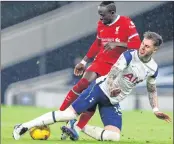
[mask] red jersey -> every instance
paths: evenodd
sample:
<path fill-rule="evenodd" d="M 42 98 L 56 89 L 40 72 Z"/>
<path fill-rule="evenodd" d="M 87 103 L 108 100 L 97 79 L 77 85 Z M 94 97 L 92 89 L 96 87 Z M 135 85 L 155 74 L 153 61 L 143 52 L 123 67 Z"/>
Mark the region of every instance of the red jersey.
<path fill-rule="evenodd" d="M 98 22 L 97 33 L 97 37 L 95 41 L 89 50 L 86 56 L 89 58 L 96 56 L 95 59 L 96 61 L 100 61 L 109 63 L 114 64 L 119 57 L 123 52 L 127 50 L 127 49 L 122 47 L 118 47 L 112 50 L 104 52 L 104 45 L 109 42 L 122 42 L 127 43 L 128 49 L 138 49 L 140 45 L 141 41 L 137 32 L 136 28 L 134 24 L 129 17 L 123 16 L 118 15 L 114 22 L 108 25 L 104 25 L 101 20 Z"/>

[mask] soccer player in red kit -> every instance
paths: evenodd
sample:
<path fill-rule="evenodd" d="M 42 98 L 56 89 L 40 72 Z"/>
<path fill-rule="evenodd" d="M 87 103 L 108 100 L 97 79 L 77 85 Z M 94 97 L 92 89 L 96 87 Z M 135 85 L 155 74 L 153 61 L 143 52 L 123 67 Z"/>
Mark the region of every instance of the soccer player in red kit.
<path fill-rule="evenodd" d="M 98 7 L 98 14 L 100 15 L 100 19 L 98 23 L 97 30 L 97 36 L 95 41 L 94 41 L 86 55 L 80 63 L 75 66 L 74 73 L 75 75 L 79 76 L 83 74 L 83 76 L 79 81 L 69 92 L 60 108 L 62 111 L 69 107 L 69 106 L 78 96 L 82 91 L 88 87 L 88 85 L 98 77 L 108 74 L 108 73 L 113 65 L 117 60 L 122 53 L 128 49 L 138 49 L 140 45 L 141 41 L 137 32 L 136 28 L 134 24 L 129 17 L 117 15 L 116 12 L 116 7 L 113 1 L 103 1 Z M 81 130 L 84 127 L 95 112 L 95 108 L 94 108 L 82 114 L 77 125 Z M 95 57 L 94 61 L 91 64 L 86 70 L 84 73 L 85 67 L 85 66 L 89 60 L 89 59 L 93 58 Z"/>

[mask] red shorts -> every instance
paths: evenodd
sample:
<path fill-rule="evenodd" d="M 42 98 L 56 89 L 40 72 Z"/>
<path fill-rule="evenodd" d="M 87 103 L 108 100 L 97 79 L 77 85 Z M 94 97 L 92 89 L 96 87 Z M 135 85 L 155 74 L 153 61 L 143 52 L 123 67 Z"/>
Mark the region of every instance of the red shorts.
<path fill-rule="evenodd" d="M 113 65 L 113 64 L 108 63 L 104 62 L 97 61 L 93 61 L 90 66 L 85 70 L 88 71 L 94 72 L 100 75 L 101 76 L 103 76 L 109 73 L 110 70 Z"/>

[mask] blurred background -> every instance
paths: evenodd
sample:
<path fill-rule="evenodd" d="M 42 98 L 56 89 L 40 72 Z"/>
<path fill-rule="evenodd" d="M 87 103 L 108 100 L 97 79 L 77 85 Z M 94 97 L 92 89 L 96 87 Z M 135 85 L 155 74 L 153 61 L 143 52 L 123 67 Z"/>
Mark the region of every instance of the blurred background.
<path fill-rule="evenodd" d="M 85 55 L 96 36 L 96 28 L 99 17 L 97 13 L 97 7 L 100 2 L 82 2 L 60 1 L 43 1 L 13 2 L 3 1 L 1 4 L 1 83 L 1 104 L 10 105 L 21 105 L 56 108 L 59 107 L 67 93 L 80 78 L 73 75 L 73 68 L 83 57 Z M 141 37 L 146 30 L 154 31 L 162 35 L 164 42 L 161 49 L 155 55 L 155 59 L 159 65 L 159 75 L 157 82 L 160 109 L 169 111 L 173 111 L 173 11 L 174 11 L 172 2 L 145 2 L 116 2 L 117 10 L 117 14 L 124 15 L 131 17 L 134 22 Z M 130 96 L 121 103 L 123 109 L 127 110 L 138 109 L 150 109 L 145 83 L 141 83 Z"/>

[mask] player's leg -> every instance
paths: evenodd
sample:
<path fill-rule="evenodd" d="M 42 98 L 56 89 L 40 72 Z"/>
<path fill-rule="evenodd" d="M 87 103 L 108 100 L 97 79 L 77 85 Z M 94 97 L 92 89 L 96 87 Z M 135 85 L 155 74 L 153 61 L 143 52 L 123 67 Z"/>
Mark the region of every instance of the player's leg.
<path fill-rule="evenodd" d="M 83 112 L 80 116 L 80 117 L 79 121 L 75 120 L 70 120 L 67 124 L 67 126 L 63 126 L 64 128 L 66 127 L 66 129 L 73 131 L 78 134 L 78 138 L 80 133 L 80 132 L 84 126 L 84 124 L 85 122 L 85 126 L 87 123 L 93 115 L 95 113 L 96 109 L 96 106 L 98 105 L 94 105 L 94 106 L 90 108 L 85 112 Z M 75 138 L 72 136 L 70 136 L 70 139 L 75 140 L 77 140 L 77 138 Z M 66 137 L 70 134 L 64 133 L 63 136 L 66 135 Z M 84 122 L 83 121 L 84 119 Z"/>
<path fill-rule="evenodd" d="M 103 128 L 98 127 L 94 126 L 86 125 L 83 130 L 83 132 L 91 137 L 92 137 L 97 140 L 106 141 L 119 141 L 120 139 L 120 134 L 122 123 L 122 113 L 121 113 L 119 105 L 109 106 L 103 106 L 99 105 L 99 109 L 101 118 L 105 127 Z"/>
<path fill-rule="evenodd" d="M 78 96 L 83 90 L 87 88 L 90 83 L 96 79 L 97 75 L 95 72 L 90 71 L 86 71 L 83 76 L 80 80 L 68 93 L 61 106 L 60 105 L 60 110 L 65 110 L 72 102 L 76 100 Z M 87 123 L 92 116 L 94 114 L 90 112 L 91 113 L 82 114 L 82 119 L 86 119 L 86 121 L 80 121 L 79 125 L 80 126 L 76 128 L 80 130 L 83 125 Z M 67 135 L 63 133 L 61 135 L 61 139 L 64 140 L 67 138 Z M 75 123 L 73 119 L 72 121 L 70 121 L 68 125 Z M 94 65 L 91 66 L 94 67 Z"/>
<path fill-rule="evenodd" d="M 93 89 L 92 87 L 93 91 L 92 91 L 84 98 L 85 100 L 83 101 L 86 101 L 82 103 L 85 104 L 87 103 L 88 105 L 88 109 L 91 108 L 93 108 L 93 112 L 96 108 L 97 103 L 100 101 L 100 96 L 103 95 L 104 95 L 104 94 L 98 85 L 97 83 Z M 76 129 L 76 124 L 70 127 L 66 126 L 64 126 L 61 128 L 66 129 L 62 131 L 64 132 L 70 136 L 70 139 L 74 140 L 78 140 L 79 136 L 79 131 L 80 131 L 77 127 Z M 84 113 L 84 109 L 80 108 L 78 105 L 75 105 L 76 100 L 72 105 L 73 108 L 77 111 L 79 111 L 81 109 L 83 110 Z M 82 92 L 82 96 L 83 94 L 86 90 Z M 77 101 L 79 99 L 78 97 Z M 81 110 L 80 112 L 82 112 Z M 87 106 L 86 107 L 87 109 Z"/>
<path fill-rule="evenodd" d="M 87 110 L 87 111 L 81 114 L 79 120 L 79 121 L 74 120 L 70 120 L 67 124 L 67 127 L 72 128 L 73 128 L 78 134 L 81 130 L 88 122 L 94 114 L 95 112 L 95 110 Z M 94 72 L 87 71 L 85 72 L 83 77 L 89 79 L 90 83 L 93 79 L 96 79 L 96 72 L 94 76 L 93 73 Z M 63 140 L 65 140 L 67 138 L 67 134 L 63 132 L 62 131 L 61 138 Z M 68 103 L 66 101 L 66 99 L 65 99 L 63 104 L 62 105 L 60 109 L 65 108 L 63 107 L 67 104 L 64 103 Z"/>
<path fill-rule="evenodd" d="M 76 85 L 73 86 L 73 87 L 68 93 L 61 106 L 60 105 L 60 110 L 62 111 L 66 109 L 68 106 L 69 108 L 69 105 L 77 99 L 78 95 L 89 86 L 89 84 L 97 78 L 97 74 L 95 72 L 87 71 L 86 71 L 83 76 Z"/>
<path fill-rule="evenodd" d="M 98 75 L 98 77 L 105 75 L 109 72 L 112 66 L 112 65 L 107 63 L 101 62 L 103 63 L 99 62 L 95 62 L 93 66 L 88 68 L 86 71 L 95 71 Z M 79 119 L 79 120 L 76 125 L 78 128 L 78 129 L 82 129 L 88 122 L 94 114 L 95 113 L 95 109 L 92 109 L 88 110 L 86 112 L 82 113 Z"/>
<path fill-rule="evenodd" d="M 61 110 L 49 112 L 41 116 L 30 121 L 26 122 L 22 124 L 17 125 L 14 127 L 13 136 L 15 140 L 18 140 L 21 136 L 22 135 L 28 131 L 30 129 L 36 126 L 41 126 L 53 124 L 60 121 L 65 121 L 77 118 L 78 115 L 77 115 L 75 111 L 72 110 L 74 109 L 68 108 L 64 111 L 59 111 Z"/>
<path fill-rule="evenodd" d="M 79 114 L 87 110 L 88 108 L 94 106 L 97 100 L 98 100 L 96 96 L 97 96 L 95 89 L 96 83 L 95 85 L 95 82 L 91 84 L 88 89 L 85 90 L 81 95 L 73 104 L 73 105 L 68 108 L 64 111 L 59 111 L 61 110 L 50 112 L 49 112 L 35 119 L 30 121 L 16 126 L 14 129 L 13 133 L 14 139 L 18 140 L 20 137 L 22 135 L 27 131 L 33 127 L 38 126 L 48 125 L 52 124 L 56 122 L 63 121 L 71 120 L 76 118 L 78 114 Z"/>
<path fill-rule="evenodd" d="M 96 107 L 93 107 L 89 109 L 85 112 L 81 114 L 79 119 L 77 123 L 74 125 L 80 129 L 78 130 L 82 130 L 83 128 L 88 122 L 94 114 L 96 110 Z"/>

